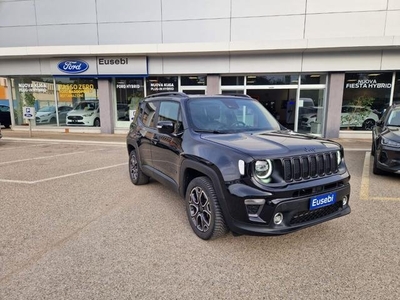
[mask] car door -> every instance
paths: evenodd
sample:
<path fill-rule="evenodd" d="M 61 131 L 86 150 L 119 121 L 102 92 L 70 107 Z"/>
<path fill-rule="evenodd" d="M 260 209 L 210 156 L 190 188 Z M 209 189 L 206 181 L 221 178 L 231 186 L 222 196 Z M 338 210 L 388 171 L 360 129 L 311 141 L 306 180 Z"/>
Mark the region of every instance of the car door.
<path fill-rule="evenodd" d="M 179 166 L 180 155 L 182 151 L 181 134 L 183 132 L 183 128 L 180 111 L 180 106 L 179 102 L 165 100 L 160 102 L 159 106 L 157 122 L 159 128 L 163 122 L 172 122 L 174 128 L 172 133 L 162 133 L 158 129 L 153 138 L 152 149 L 152 159 L 154 168 L 161 173 L 160 175 L 172 180 L 176 183 L 178 182 Z"/>
<path fill-rule="evenodd" d="M 142 103 L 138 117 L 137 124 L 138 129 L 133 132 L 132 138 L 137 142 L 138 154 L 140 158 L 142 169 L 146 169 L 152 172 L 153 166 L 152 159 L 151 148 L 156 131 L 157 131 L 155 123 L 156 110 L 158 105 L 158 101 L 148 101 Z"/>

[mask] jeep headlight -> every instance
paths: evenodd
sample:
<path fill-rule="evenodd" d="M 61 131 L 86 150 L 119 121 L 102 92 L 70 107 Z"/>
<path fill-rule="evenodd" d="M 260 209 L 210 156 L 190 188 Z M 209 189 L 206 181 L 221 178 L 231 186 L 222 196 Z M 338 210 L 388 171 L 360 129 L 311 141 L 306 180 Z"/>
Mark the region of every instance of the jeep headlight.
<path fill-rule="evenodd" d="M 386 138 L 382 138 L 382 144 L 387 146 L 394 147 L 400 147 L 400 143 L 398 142 L 393 141 Z"/>
<path fill-rule="evenodd" d="M 270 160 L 268 159 L 266 160 L 259 160 L 255 162 L 254 167 L 254 172 L 255 176 L 263 182 L 264 182 L 268 183 L 270 181 L 270 177 L 272 173 L 272 164 Z"/>
<path fill-rule="evenodd" d="M 337 163 L 337 165 L 340 165 L 342 158 L 341 153 L 342 152 L 338 150 L 336 153 Z"/>

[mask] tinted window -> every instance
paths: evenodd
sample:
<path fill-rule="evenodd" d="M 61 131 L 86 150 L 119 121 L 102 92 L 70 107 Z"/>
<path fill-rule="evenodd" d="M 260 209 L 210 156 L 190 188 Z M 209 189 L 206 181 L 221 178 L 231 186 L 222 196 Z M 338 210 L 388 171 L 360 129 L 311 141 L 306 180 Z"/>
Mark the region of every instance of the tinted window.
<path fill-rule="evenodd" d="M 150 127 L 154 127 L 154 119 L 156 108 L 156 103 L 154 102 L 145 102 L 143 105 L 141 113 L 139 117 L 145 126 Z"/>

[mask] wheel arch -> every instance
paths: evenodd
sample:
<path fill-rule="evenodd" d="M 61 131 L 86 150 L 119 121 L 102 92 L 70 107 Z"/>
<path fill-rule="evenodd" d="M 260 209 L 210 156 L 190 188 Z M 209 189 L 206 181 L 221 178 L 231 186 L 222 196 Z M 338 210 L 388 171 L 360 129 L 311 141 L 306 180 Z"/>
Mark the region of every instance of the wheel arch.
<path fill-rule="evenodd" d="M 184 198 L 189 184 L 194 178 L 203 176 L 207 176 L 213 183 L 216 192 L 219 199 L 224 198 L 223 192 L 220 184 L 217 184 L 223 180 L 222 176 L 218 175 L 217 171 L 215 171 L 213 167 L 206 164 L 198 161 L 190 160 L 187 159 L 182 162 L 179 181 L 180 181 L 179 187 L 179 191 L 180 195 Z"/>

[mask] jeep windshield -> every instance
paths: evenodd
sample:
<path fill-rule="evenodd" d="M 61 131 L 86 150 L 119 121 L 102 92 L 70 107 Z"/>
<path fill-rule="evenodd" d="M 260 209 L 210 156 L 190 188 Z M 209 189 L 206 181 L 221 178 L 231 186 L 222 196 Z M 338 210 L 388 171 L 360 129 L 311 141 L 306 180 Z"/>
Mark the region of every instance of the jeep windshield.
<path fill-rule="evenodd" d="M 213 98 L 193 98 L 188 101 L 188 108 L 189 118 L 193 125 L 195 131 L 201 132 L 220 133 L 225 133 L 249 131 L 271 131 L 280 130 L 281 126 L 271 114 L 258 101 L 248 98 L 215 97 Z"/>

